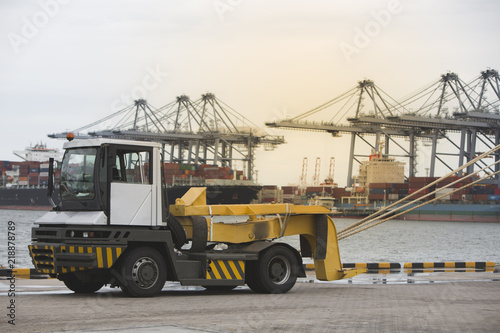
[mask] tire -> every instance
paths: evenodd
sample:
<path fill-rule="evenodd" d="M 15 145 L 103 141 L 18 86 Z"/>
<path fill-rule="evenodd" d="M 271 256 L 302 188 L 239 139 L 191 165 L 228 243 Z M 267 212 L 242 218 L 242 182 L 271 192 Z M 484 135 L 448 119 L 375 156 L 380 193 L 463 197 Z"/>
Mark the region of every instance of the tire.
<path fill-rule="evenodd" d="M 257 293 L 265 293 L 265 290 L 257 284 L 258 262 L 256 261 L 247 261 L 246 264 L 245 282 L 251 290 Z"/>
<path fill-rule="evenodd" d="M 79 294 L 86 294 L 93 293 L 99 290 L 105 283 L 98 279 L 92 281 L 91 277 L 87 277 L 83 279 L 75 274 L 71 273 L 62 275 L 60 279 L 63 281 L 67 288 Z"/>
<path fill-rule="evenodd" d="M 293 287 L 297 279 L 297 260 L 292 250 L 284 246 L 276 245 L 265 251 L 253 265 L 249 265 L 250 271 L 250 275 L 247 283 L 252 290 L 259 293 L 286 293 Z"/>
<path fill-rule="evenodd" d="M 152 248 L 148 247 L 140 247 L 132 250 L 127 254 L 123 262 L 121 263 L 119 271 L 123 280 L 119 287 L 129 296 L 134 297 L 149 297 L 157 295 L 164 286 L 166 279 L 166 264 L 159 252 Z"/>
<path fill-rule="evenodd" d="M 167 220 L 167 227 L 172 233 L 172 237 L 175 245 L 177 249 L 181 249 L 182 246 L 187 243 L 187 239 L 185 231 L 182 225 L 179 221 L 175 216 L 170 214 Z"/>

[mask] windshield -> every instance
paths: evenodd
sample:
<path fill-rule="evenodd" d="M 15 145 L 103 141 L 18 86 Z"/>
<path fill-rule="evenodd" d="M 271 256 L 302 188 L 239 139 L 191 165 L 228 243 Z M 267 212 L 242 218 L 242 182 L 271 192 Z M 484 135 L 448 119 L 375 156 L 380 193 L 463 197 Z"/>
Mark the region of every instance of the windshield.
<path fill-rule="evenodd" d="M 80 148 L 67 150 L 64 156 L 61 169 L 61 181 L 60 185 L 61 199 L 64 200 L 89 200 L 94 199 L 95 195 L 94 173 L 94 169 L 97 153 L 97 148 Z"/>

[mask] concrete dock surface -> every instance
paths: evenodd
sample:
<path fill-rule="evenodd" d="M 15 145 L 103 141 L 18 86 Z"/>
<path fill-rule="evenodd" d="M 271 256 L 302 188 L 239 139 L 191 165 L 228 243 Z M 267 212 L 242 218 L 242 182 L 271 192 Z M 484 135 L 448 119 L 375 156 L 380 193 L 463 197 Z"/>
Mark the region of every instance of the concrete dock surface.
<path fill-rule="evenodd" d="M 167 282 L 160 296 L 152 298 L 127 298 L 119 289 L 103 288 L 98 293 L 87 295 L 77 295 L 66 289 L 63 283 L 57 280 L 15 279 L 15 297 L 8 297 L 9 280 L 0 280 L 0 304 L 3 312 L 0 323 L 0 332 L 253 332 L 418 332 L 500 332 L 500 274 L 490 272 L 458 273 L 441 272 L 417 274 L 362 274 L 349 281 L 319 282 L 312 275 L 298 281 L 296 285 L 289 293 L 278 295 L 257 294 L 243 286 L 229 292 L 209 292 L 200 287 L 183 287 L 176 283 Z M 13 298 L 15 302 L 15 326 L 8 323 L 8 306 Z"/>

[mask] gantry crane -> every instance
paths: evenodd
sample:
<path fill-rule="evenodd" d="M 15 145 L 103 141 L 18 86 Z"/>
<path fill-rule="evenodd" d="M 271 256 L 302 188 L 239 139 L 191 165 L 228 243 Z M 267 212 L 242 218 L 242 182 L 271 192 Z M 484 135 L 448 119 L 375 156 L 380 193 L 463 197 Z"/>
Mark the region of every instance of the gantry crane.
<path fill-rule="evenodd" d="M 143 99 L 136 100 L 134 104 L 101 119 L 73 131 L 77 138 L 88 138 L 97 137 L 127 139 L 161 142 L 164 146 L 165 160 L 172 163 L 189 164 L 209 164 L 232 167 L 235 162 L 243 163 L 247 179 L 252 180 L 255 174 L 254 167 L 255 147 L 264 146 L 268 150 L 286 142 L 283 137 L 270 135 L 260 129 L 248 119 L 217 98 L 211 93 L 205 93 L 200 99 L 193 101 L 186 95 L 180 96 L 170 103 L 157 109 L 150 105 Z M 66 132 L 48 135 L 53 138 L 66 138 Z"/>
<path fill-rule="evenodd" d="M 473 159 L 477 152 L 493 147 L 500 142 L 500 79 L 497 70 L 488 69 L 470 82 L 463 81 L 454 73 L 448 73 L 406 97 L 396 101 L 370 80 L 359 81 L 357 86 L 329 101 L 309 111 L 289 119 L 266 123 L 270 127 L 299 130 L 326 132 L 337 138 L 340 134 L 350 134 L 349 164 L 347 182 L 351 186 L 354 162 L 360 163 L 359 157 L 369 157 L 355 152 L 356 141 L 360 140 L 374 150 L 379 151 L 378 143 L 381 137 L 385 137 L 386 147 L 381 153 L 386 156 L 407 158 L 409 162 L 408 177 L 415 176 L 417 172 L 417 140 L 430 143 L 431 153 L 429 170 L 431 177 L 435 175 L 437 161 L 449 170 L 453 170 L 451 162 L 461 165 Z M 440 151 L 437 143 L 443 139 L 453 148 Z M 484 165 L 484 161 L 479 161 L 466 169 L 469 174 L 476 168 Z M 492 173 L 499 170 L 500 166 L 497 165 L 486 172 Z M 498 183 L 500 178 L 496 177 L 488 182 Z M 366 136 L 375 136 L 374 140 L 369 140 Z M 496 152 L 495 157 L 498 161 L 500 157 Z"/>

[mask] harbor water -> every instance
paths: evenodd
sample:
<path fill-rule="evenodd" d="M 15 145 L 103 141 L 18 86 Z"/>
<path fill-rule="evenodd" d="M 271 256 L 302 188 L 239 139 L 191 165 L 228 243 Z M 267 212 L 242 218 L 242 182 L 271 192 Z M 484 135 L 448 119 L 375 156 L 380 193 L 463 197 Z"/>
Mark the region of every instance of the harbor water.
<path fill-rule="evenodd" d="M 500 223 L 442 222 L 391 220 L 373 228 L 339 241 L 342 262 L 392 262 L 463 261 L 493 261 L 500 264 L 500 243 L 498 239 L 500 234 Z M 7 266 L 8 240 L 8 221 L 15 221 L 15 256 L 17 268 L 33 268 L 27 248 L 31 240 L 31 228 L 36 219 L 47 212 L 41 211 L 15 210 L 0 210 L 0 265 Z M 352 219 L 335 219 L 336 226 L 338 231 L 358 220 Z M 299 243 L 298 236 L 285 237 L 285 241 L 297 248 Z"/>

